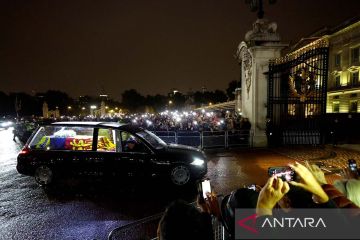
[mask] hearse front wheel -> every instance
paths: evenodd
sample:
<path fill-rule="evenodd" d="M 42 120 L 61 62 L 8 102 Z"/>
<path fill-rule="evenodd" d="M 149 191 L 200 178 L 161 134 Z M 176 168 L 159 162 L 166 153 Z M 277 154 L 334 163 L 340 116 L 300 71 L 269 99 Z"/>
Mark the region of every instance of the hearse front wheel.
<path fill-rule="evenodd" d="M 35 181 L 41 186 L 45 187 L 50 185 L 53 181 L 53 171 L 49 167 L 45 165 L 40 165 L 35 171 L 34 178 L 35 176 Z"/>
<path fill-rule="evenodd" d="M 178 186 L 183 186 L 187 184 L 190 180 L 191 176 L 190 171 L 188 167 L 184 165 L 178 165 L 174 167 L 173 167 L 170 174 L 172 183 Z"/>

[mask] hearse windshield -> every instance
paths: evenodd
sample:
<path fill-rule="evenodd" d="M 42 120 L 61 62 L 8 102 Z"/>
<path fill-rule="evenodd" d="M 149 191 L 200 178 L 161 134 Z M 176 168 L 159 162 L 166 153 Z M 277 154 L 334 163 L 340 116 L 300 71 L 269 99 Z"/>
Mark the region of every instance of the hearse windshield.
<path fill-rule="evenodd" d="M 163 140 L 151 132 L 147 130 L 143 130 L 136 133 L 139 136 L 144 139 L 151 144 L 154 148 L 158 149 L 162 148 L 167 145 Z"/>

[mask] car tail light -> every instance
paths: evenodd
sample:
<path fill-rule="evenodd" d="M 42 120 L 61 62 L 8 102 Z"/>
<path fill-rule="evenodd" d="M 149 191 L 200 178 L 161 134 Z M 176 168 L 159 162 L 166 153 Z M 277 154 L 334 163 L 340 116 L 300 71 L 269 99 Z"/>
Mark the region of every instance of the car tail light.
<path fill-rule="evenodd" d="M 30 151 L 30 149 L 26 144 L 23 149 L 20 151 L 19 155 L 27 155 Z"/>

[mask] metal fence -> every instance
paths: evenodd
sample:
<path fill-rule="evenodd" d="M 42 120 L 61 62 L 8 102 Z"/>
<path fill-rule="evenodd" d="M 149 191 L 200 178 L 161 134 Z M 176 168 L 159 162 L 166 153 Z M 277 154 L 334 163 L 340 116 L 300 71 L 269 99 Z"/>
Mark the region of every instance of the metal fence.
<path fill-rule="evenodd" d="M 319 145 L 321 142 L 321 136 L 320 131 L 312 130 L 305 131 L 295 130 L 286 130 L 288 131 L 283 131 L 282 136 L 284 146 L 285 145 Z"/>
<path fill-rule="evenodd" d="M 252 147 L 253 139 L 253 131 L 235 130 L 237 131 L 204 131 L 200 132 L 196 131 L 177 131 L 179 132 L 171 131 L 154 131 L 155 134 L 167 143 L 179 144 L 201 148 L 203 149 L 208 148 L 218 148 L 241 147 Z"/>
<path fill-rule="evenodd" d="M 113 229 L 110 233 L 108 237 L 108 240 L 150 240 L 157 239 L 157 227 L 160 220 L 163 214 L 164 213 L 158 213 L 160 214 L 153 215 L 149 217 L 141 219 L 132 223 Z"/>
<path fill-rule="evenodd" d="M 159 213 L 161 214 L 156 214 L 149 217 L 144 218 L 129 224 L 113 229 L 108 236 L 108 240 L 158 240 L 157 235 L 157 230 L 158 224 L 163 214 L 164 213 Z M 228 235 L 226 231 L 221 222 L 220 222 L 214 217 L 212 217 L 212 223 L 214 236 L 214 240 L 223 240 L 228 239 Z"/>

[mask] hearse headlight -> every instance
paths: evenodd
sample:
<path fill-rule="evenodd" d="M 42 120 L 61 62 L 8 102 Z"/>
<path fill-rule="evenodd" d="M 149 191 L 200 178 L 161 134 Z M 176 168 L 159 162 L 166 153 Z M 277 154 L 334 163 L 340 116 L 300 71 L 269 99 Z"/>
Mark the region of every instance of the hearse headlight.
<path fill-rule="evenodd" d="M 1 127 L 8 127 L 12 125 L 13 123 L 10 121 L 6 121 L 8 122 L 3 122 L 1 123 Z"/>
<path fill-rule="evenodd" d="M 201 166 L 206 162 L 204 160 L 197 157 L 194 157 L 192 163 L 191 161 L 191 165 L 200 166 Z"/>

